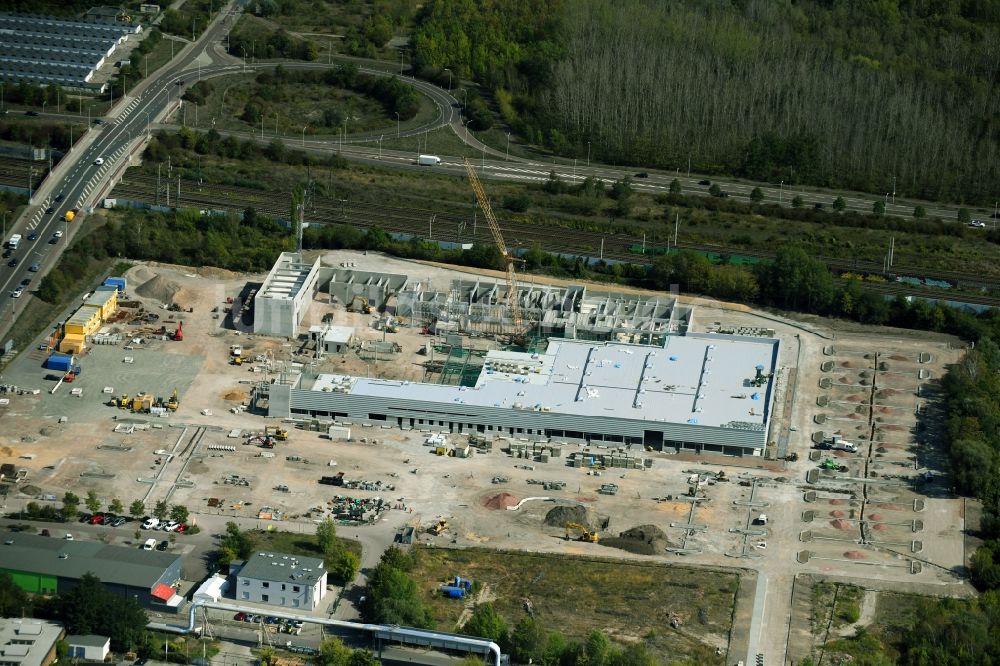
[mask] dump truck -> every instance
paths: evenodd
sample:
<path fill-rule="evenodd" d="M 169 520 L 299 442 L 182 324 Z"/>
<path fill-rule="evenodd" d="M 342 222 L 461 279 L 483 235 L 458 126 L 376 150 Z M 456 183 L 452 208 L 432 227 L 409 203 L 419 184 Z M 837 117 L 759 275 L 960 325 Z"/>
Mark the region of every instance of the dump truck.
<path fill-rule="evenodd" d="M 595 543 L 599 541 L 599 537 L 597 533 L 588 529 L 587 527 L 581 524 L 572 522 L 568 522 L 565 526 L 566 533 L 565 536 L 566 540 L 570 540 L 575 533 L 579 533 L 577 540 L 586 542 Z"/>

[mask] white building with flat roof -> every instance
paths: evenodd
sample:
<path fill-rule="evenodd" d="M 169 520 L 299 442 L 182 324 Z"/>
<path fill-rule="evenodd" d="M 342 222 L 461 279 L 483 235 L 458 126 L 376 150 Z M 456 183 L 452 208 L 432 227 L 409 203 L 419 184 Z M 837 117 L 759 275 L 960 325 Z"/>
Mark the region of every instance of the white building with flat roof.
<path fill-rule="evenodd" d="M 465 433 L 475 432 L 529 439 L 550 439 L 605 444 L 712 451 L 737 455 L 762 455 L 768 440 L 779 346 L 777 339 L 730 335 L 692 334 L 666 337 L 662 347 L 598 341 L 551 339 L 545 353 L 490 352 L 474 386 L 458 386 L 324 374 L 302 374 L 292 383 L 257 387 L 268 399 L 269 415 L 284 418 L 321 418 L 346 424 L 393 425 L 406 428 Z"/>
<path fill-rule="evenodd" d="M 322 559 L 272 552 L 257 552 L 251 556 L 236 574 L 237 581 L 236 600 L 267 604 L 288 608 L 316 609 L 326 592 L 327 574 Z"/>
<path fill-rule="evenodd" d="M 297 333 L 297 328 L 308 310 L 315 289 L 321 263 L 318 258 L 311 264 L 305 262 L 299 253 L 286 252 L 281 254 L 259 290 L 254 297 L 254 308 L 253 329 L 255 334 L 289 337 L 294 337 Z"/>
<path fill-rule="evenodd" d="M 0 618 L 0 663 L 4 666 L 46 666 L 56 659 L 56 643 L 64 634 L 63 627 L 60 623 L 31 619 Z"/>

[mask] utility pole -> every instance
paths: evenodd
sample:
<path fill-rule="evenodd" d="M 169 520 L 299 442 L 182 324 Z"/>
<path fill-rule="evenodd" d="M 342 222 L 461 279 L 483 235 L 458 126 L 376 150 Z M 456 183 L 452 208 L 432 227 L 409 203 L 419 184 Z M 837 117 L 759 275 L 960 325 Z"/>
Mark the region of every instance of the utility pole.
<path fill-rule="evenodd" d="M 161 164 L 157 164 L 157 177 L 156 198 L 155 196 L 156 201 L 156 205 L 158 205 L 159 196 L 161 184 L 160 178 L 161 176 Z"/>
<path fill-rule="evenodd" d="M 677 212 L 675 219 L 674 247 L 676 248 L 678 241 L 679 214 Z"/>
<path fill-rule="evenodd" d="M 181 192 L 181 177 L 179 173 L 178 178 L 177 192 L 176 199 L 176 203 L 179 207 L 180 204 Z"/>
<path fill-rule="evenodd" d="M 642 252 L 640 253 L 644 254 L 645 252 L 646 238 L 646 234 L 647 233 L 643 232 L 642 241 Z"/>
<path fill-rule="evenodd" d="M 604 237 L 601 238 L 600 249 L 600 254 L 599 258 L 603 261 L 604 241 L 605 241 Z"/>

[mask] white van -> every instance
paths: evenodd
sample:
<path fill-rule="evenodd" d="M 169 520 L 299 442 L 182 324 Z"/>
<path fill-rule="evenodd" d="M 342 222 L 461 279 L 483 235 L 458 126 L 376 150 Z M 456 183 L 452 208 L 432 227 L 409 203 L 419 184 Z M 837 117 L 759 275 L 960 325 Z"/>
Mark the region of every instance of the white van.
<path fill-rule="evenodd" d="M 431 155 L 419 155 L 417 160 L 417 164 L 423 166 L 438 166 L 441 162 L 441 158 L 437 156 Z"/>
<path fill-rule="evenodd" d="M 153 551 L 157 543 L 156 539 L 151 538 L 146 540 L 142 548 L 145 551 Z"/>

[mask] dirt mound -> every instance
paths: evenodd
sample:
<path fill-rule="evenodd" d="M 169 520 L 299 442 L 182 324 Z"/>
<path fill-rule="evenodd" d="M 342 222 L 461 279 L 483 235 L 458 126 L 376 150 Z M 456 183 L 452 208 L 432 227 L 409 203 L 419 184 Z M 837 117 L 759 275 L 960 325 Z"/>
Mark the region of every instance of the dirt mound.
<path fill-rule="evenodd" d="M 143 297 L 157 300 L 163 303 L 168 303 L 172 302 L 174 297 L 181 288 L 177 283 L 165 278 L 161 275 L 154 275 L 156 276 L 144 282 L 136 289 L 136 293 Z"/>
<path fill-rule="evenodd" d="M 242 402 L 248 399 L 249 397 L 248 393 L 239 389 L 232 389 L 222 394 L 222 399 L 229 401 L 237 401 Z"/>
<path fill-rule="evenodd" d="M 576 523 L 584 525 L 589 529 L 595 529 L 595 519 L 591 510 L 585 507 L 572 505 L 560 505 L 549 510 L 544 519 L 544 524 L 561 528 L 565 527 L 566 523 Z"/>
<path fill-rule="evenodd" d="M 832 499 L 828 502 L 832 505 L 836 506 L 843 505 L 847 503 L 846 500 L 840 499 Z"/>
<path fill-rule="evenodd" d="M 850 529 L 852 527 L 850 523 L 842 519 L 837 519 L 830 521 L 831 526 L 837 529 L 844 530 Z"/>
<path fill-rule="evenodd" d="M 231 271 L 215 267 L 199 267 L 196 272 L 199 276 L 213 279 L 224 280 L 230 280 L 239 278 L 241 274 Z"/>
<path fill-rule="evenodd" d="M 30 497 L 36 497 L 41 494 L 41 490 L 38 486 L 30 485 L 31 484 L 19 487 L 19 492 Z"/>
<path fill-rule="evenodd" d="M 908 357 L 900 355 L 896 355 L 889 356 L 890 361 L 891 360 L 900 361 L 911 361 Z"/>
<path fill-rule="evenodd" d="M 873 514 L 869 514 L 868 519 L 872 521 L 879 521 L 883 520 L 883 516 L 881 514 L 875 513 L 871 513 Z"/>
<path fill-rule="evenodd" d="M 511 494 L 506 492 L 502 492 L 485 498 L 483 502 L 484 507 L 494 510 L 504 510 L 509 507 L 514 506 L 519 502 L 518 498 Z"/>
<path fill-rule="evenodd" d="M 878 507 L 886 510 L 890 510 L 899 511 L 904 510 L 904 507 L 897 504 L 891 503 L 879 503 Z"/>
<path fill-rule="evenodd" d="M 872 527 L 873 530 L 881 531 L 887 529 L 888 527 L 887 525 L 880 523 L 876 524 L 875 523 Z"/>
<path fill-rule="evenodd" d="M 866 554 L 860 551 L 852 550 L 854 551 L 848 551 L 844 553 L 844 557 L 848 559 L 855 560 L 859 560 L 866 559 Z"/>
<path fill-rule="evenodd" d="M 141 284 L 146 282 L 156 277 L 156 273 L 145 266 L 139 266 L 131 271 L 130 281 L 134 283 Z"/>
<path fill-rule="evenodd" d="M 600 543 L 605 546 L 621 549 L 631 553 L 647 555 L 662 554 L 666 548 L 675 546 L 661 529 L 653 525 L 640 525 L 620 533 L 618 537 L 603 538 Z"/>
<path fill-rule="evenodd" d="M 845 517 L 846 513 L 842 511 L 838 510 L 832 510 L 829 515 L 834 518 L 841 518 Z"/>
<path fill-rule="evenodd" d="M 12 457 L 14 452 L 12 447 L 6 446 L 2 446 L 4 447 L 0 447 L 0 454 L 4 457 Z"/>

